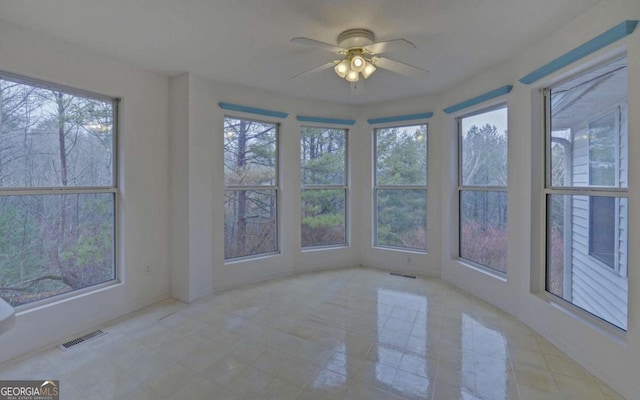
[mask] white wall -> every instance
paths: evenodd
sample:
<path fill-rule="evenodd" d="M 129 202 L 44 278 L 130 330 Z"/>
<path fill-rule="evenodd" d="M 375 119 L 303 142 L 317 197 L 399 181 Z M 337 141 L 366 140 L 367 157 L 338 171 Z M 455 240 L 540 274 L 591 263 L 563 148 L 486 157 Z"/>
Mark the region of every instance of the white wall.
<path fill-rule="evenodd" d="M 172 141 L 181 140 L 188 142 L 186 151 L 172 152 L 172 177 L 183 180 L 179 185 L 184 185 L 184 178 L 188 176 L 188 187 L 182 191 L 187 195 L 173 197 L 172 218 L 177 220 L 188 214 L 187 233 L 181 224 L 179 238 L 188 237 L 188 251 L 184 252 L 184 242 L 179 255 L 174 253 L 173 262 L 180 270 L 174 270 L 174 285 L 187 286 L 187 292 L 174 290 L 174 294 L 184 301 L 193 301 L 217 290 L 244 285 L 275 277 L 321 269 L 359 265 L 360 247 L 357 226 L 350 226 L 351 236 L 349 246 L 322 250 L 300 250 L 300 204 L 299 137 L 301 124 L 295 119 L 296 115 L 342 118 L 353 118 L 358 112 L 357 108 L 327 103 L 288 98 L 239 86 L 216 83 L 188 74 L 172 79 L 172 89 L 179 91 L 171 96 L 182 96 L 188 92 L 188 123 L 181 122 L 172 132 Z M 224 205 L 223 144 L 223 124 L 225 115 L 280 122 L 280 211 L 279 221 L 280 253 L 256 258 L 224 262 Z M 218 105 L 220 101 L 290 113 L 286 120 L 222 110 Z M 359 157 L 362 135 L 358 125 L 349 128 L 350 153 Z M 358 189 L 363 183 L 350 186 L 350 214 L 360 202 Z M 359 176 L 364 173 L 362 163 L 352 163 L 351 176 Z M 172 104 L 172 111 L 181 114 L 184 104 Z M 184 85 L 184 79 L 188 79 L 188 89 Z"/>
<path fill-rule="evenodd" d="M 121 215 L 119 227 L 121 238 L 119 264 L 124 273 L 122 283 L 84 296 L 63 300 L 46 307 L 18 313 L 14 328 L 0 337 L 0 362 L 47 344 L 58 343 L 61 339 L 85 330 L 168 297 L 169 293 L 168 240 L 169 194 L 167 177 L 169 172 L 168 119 L 168 78 L 128 66 L 105 57 L 95 55 L 89 51 L 17 27 L 3 21 L 0 25 L 0 70 L 37 78 L 103 94 L 122 98 L 120 110 L 119 163 L 122 173 L 119 181 Z M 151 265 L 151 273 L 145 274 L 145 265 Z"/>
<path fill-rule="evenodd" d="M 96 56 L 87 51 L 10 26 L 0 25 L 0 68 L 123 98 L 121 157 L 124 168 L 122 192 L 123 263 L 127 271 L 124 284 L 61 303 L 20 315 L 13 330 L 1 337 L 0 361 L 141 307 L 169 295 L 168 247 L 171 243 L 171 294 L 189 302 L 218 290 L 299 272 L 360 264 L 427 275 L 436 275 L 517 316 L 623 395 L 633 399 L 640 396 L 637 374 L 640 349 L 640 274 L 632 261 L 640 258 L 640 219 L 629 219 L 629 333 L 620 336 L 588 317 L 572 314 L 549 302 L 540 289 L 541 275 L 542 134 L 539 88 L 571 73 L 581 62 L 529 87 L 518 83 L 516 79 L 627 19 L 640 17 L 640 3 L 634 0 L 607 0 L 512 60 L 436 96 L 358 107 L 295 99 L 241 87 L 215 83 L 187 74 L 171 79 L 171 103 L 167 79 Z M 456 136 L 452 118 L 439 109 L 507 84 L 515 86 L 509 97 L 509 208 L 508 277 L 505 281 L 457 261 L 455 232 Z M 281 124 L 281 240 L 287 240 L 278 255 L 227 263 L 223 260 L 224 211 L 222 129 L 225 112 L 216 105 L 222 101 L 291 113 Z M 428 254 L 373 249 L 371 218 L 371 128 L 365 119 L 427 111 L 436 112 L 429 124 Z M 299 123 L 295 119 L 296 114 L 358 119 L 350 131 L 350 193 L 352 222 L 349 247 L 329 250 L 300 251 Z M 586 59 L 590 62 L 627 45 L 629 60 L 629 170 L 640 171 L 640 140 L 633 133 L 640 122 L 640 85 L 640 31 Z M 630 174 L 629 208 L 640 209 L 640 175 Z M 142 273 L 145 264 L 153 265 L 150 277 Z M 169 168 L 169 129 L 172 148 Z"/>

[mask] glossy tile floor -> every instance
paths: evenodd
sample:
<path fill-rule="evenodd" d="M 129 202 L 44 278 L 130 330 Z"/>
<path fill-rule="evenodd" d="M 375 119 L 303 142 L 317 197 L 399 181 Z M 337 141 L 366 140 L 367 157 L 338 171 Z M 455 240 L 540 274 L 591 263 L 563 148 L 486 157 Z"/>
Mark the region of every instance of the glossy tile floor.
<path fill-rule="evenodd" d="M 437 279 L 408 279 L 373 270 L 350 269 L 297 276 L 225 292 L 190 305 L 169 300 L 103 327 L 109 334 L 64 352 L 54 348 L 45 349 L 0 365 L 0 379 L 60 379 L 61 399 L 199 399 L 243 400 L 264 399 L 284 400 L 359 399 L 367 400 L 452 399 L 620 399 L 610 389 L 516 319 Z"/>

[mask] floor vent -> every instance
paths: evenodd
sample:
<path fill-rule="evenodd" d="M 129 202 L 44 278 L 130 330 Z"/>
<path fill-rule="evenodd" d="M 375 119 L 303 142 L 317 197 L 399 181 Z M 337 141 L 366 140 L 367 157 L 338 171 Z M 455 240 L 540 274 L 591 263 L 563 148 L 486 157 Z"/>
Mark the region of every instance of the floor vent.
<path fill-rule="evenodd" d="M 403 277 L 405 278 L 416 279 L 416 276 L 407 274 L 403 274 L 399 273 L 390 272 L 390 275 L 395 276 Z"/>
<path fill-rule="evenodd" d="M 96 330 L 78 338 L 76 338 L 67 342 L 61 344 L 57 347 L 64 351 L 68 349 L 79 345 L 92 339 L 105 335 L 107 333 L 100 330 Z"/>

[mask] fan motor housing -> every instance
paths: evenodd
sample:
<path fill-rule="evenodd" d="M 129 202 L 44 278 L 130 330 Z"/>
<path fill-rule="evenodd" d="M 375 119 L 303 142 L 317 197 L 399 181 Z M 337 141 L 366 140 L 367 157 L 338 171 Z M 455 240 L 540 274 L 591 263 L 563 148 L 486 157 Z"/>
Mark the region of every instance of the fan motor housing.
<path fill-rule="evenodd" d="M 356 28 L 354 29 L 349 29 L 339 34 L 337 40 L 338 46 L 346 49 L 361 48 L 368 45 L 373 43 L 375 38 L 374 32 L 370 30 L 362 28 Z"/>

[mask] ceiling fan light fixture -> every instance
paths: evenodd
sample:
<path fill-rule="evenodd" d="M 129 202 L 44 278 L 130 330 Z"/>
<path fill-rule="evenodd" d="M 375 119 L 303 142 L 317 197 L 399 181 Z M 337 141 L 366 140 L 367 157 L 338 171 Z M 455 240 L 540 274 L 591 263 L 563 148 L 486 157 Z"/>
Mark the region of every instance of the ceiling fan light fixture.
<path fill-rule="evenodd" d="M 349 60 L 345 59 L 335 65 L 334 69 L 337 75 L 341 78 L 346 78 L 347 75 L 349 71 Z"/>
<path fill-rule="evenodd" d="M 362 72 L 363 77 L 366 79 L 373 74 L 376 70 L 377 69 L 373 63 L 369 61 L 366 61 L 366 63 L 365 67 Z"/>
<path fill-rule="evenodd" d="M 356 55 L 351 58 L 351 63 L 350 65 L 352 70 L 357 72 L 361 72 L 365 69 L 366 65 L 366 60 L 360 55 Z"/>
<path fill-rule="evenodd" d="M 346 76 L 345 79 L 350 82 L 355 82 L 359 81 L 359 72 L 352 70 L 350 70 Z"/>

